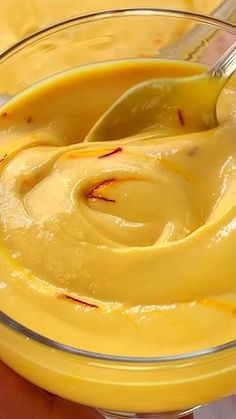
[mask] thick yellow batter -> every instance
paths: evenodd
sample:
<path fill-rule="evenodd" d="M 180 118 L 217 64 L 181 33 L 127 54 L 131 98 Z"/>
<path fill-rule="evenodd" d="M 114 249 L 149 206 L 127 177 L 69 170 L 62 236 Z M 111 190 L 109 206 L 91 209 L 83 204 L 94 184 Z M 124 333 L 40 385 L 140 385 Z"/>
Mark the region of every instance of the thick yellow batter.
<path fill-rule="evenodd" d="M 227 102 L 228 109 L 221 105 L 220 119 L 225 123 L 213 130 L 161 138 L 157 134 L 111 142 L 83 143 L 86 134 L 103 111 L 128 87 L 147 78 L 193 74 L 201 68 L 193 65 L 148 61 L 135 61 L 124 64 L 99 65 L 83 70 L 75 70 L 42 83 L 21 94 L 1 109 L 0 120 L 1 137 L 0 220 L 1 249 L 0 256 L 0 273 L 1 281 L 0 302 L 3 312 L 35 331 L 57 341 L 95 352 L 134 356 L 151 356 L 180 354 L 211 347 L 233 340 L 235 336 L 235 268 L 234 258 L 235 242 L 235 92 L 231 89 L 226 90 L 221 103 Z M 84 403 L 94 404 L 94 400 L 82 396 L 86 389 L 80 388 L 78 399 L 69 386 L 65 391 L 65 383 L 69 378 L 67 367 L 63 367 L 63 376 L 57 381 L 45 371 L 45 355 L 39 355 L 41 370 L 34 369 L 37 350 L 18 342 L 17 349 L 23 351 L 20 358 L 13 355 L 9 345 L 15 338 L 6 335 L 2 345 L 3 359 L 24 375 L 51 391 Z M 232 390 L 232 376 L 223 377 L 219 374 L 223 389 L 215 384 L 211 388 L 212 395 L 202 396 L 195 390 L 181 402 L 166 402 L 166 396 L 160 399 L 159 410 L 174 409 L 200 402 Z M 107 405 L 112 408 L 134 409 L 136 397 L 129 394 L 126 399 L 116 396 L 116 402 Z M 150 395 L 137 405 L 138 410 L 152 410 L 155 398 Z M 25 371 L 23 360 L 29 352 L 34 364 Z M 95 388 L 97 406 L 107 406 L 100 394 Z M 175 120 L 181 132 L 185 112 L 182 108 L 182 117 Z M 59 360 L 55 357 L 49 369 L 53 372 Z M 76 381 L 84 376 L 81 370 L 76 374 Z M 101 380 L 93 370 L 93 379 Z"/>
<path fill-rule="evenodd" d="M 137 139 L 90 144 L 80 143 L 98 116 L 126 88 L 137 81 L 159 75 L 184 74 L 196 71 L 194 66 L 189 66 L 134 62 L 120 65 L 99 66 L 94 70 L 75 71 L 42 84 L 12 101 L 1 112 L 1 192 L 0 200 L 2 253 L 1 258 L 1 278 L 4 286 L 0 294 L 2 310 L 33 329 L 58 341 L 81 347 L 91 350 L 108 353 L 147 356 L 177 354 L 214 346 L 232 340 L 235 334 L 235 310 L 233 294 L 235 287 L 235 266 L 233 259 L 235 240 L 235 126 L 231 123 L 207 132 L 161 138 L 155 132 L 149 140 L 143 135 Z M 176 123 L 181 131 L 182 121 L 178 112 Z M 18 294 L 16 307 L 9 295 Z M 76 304 L 76 298 L 89 304 Z"/>
<path fill-rule="evenodd" d="M 151 356 L 180 354 L 210 347 L 235 339 L 235 266 L 234 262 L 235 236 L 235 119 L 236 99 L 234 89 L 228 88 L 223 94 L 219 108 L 220 126 L 211 131 L 161 138 L 154 136 L 110 143 L 82 144 L 85 135 L 101 114 L 131 84 L 156 76 L 188 75 L 200 68 L 173 64 L 169 66 L 137 62 L 124 65 L 107 65 L 84 71 L 76 70 L 42 84 L 23 94 L 0 110 L 0 309 L 15 320 L 52 339 L 80 348 L 109 354 Z M 175 410 L 207 402 L 235 391 L 234 356 L 164 365 L 156 371 L 153 365 L 139 368 L 136 364 L 127 366 L 88 360 L 56 352 L 17 335 L 0 326 L 0 351 L 2 359 L 22 375 L 52 392 L 81 403 L 118 410 L 136 411 Z M 53 7 L 55 1 L 13 1 L 18 13 L 12 14 L 13 0 L 0 2 L 0 20 L 5 15 L 0 36 L 0 48 L 58 19 L 100 8 L 103 2 L 91 1 L 85 6 L 74 1 L 57 1 L 57 8 Z M 28 84 L 23 59 L 16 69 L 7 66 L 0 81 L 0 92 L 14 93 L 14 86 Z M 179 7 L 206 12 L 212 10 L 218 1 L 169 1 L 164 6 Z M 182 24 L 173 25 L 169 40 L 156 35 L 150 49 L 157 48 L 177 38 L 188 27 Z M 103 42 L 112 42 L 112 27 L 107 26 L 107 37 L 98 39 L 93 55 Z M 102 8 L 134 6 L 133 1 L 114 1 Z M 65 46 L 63 59 L 69 66 L 75 52 Z M 163 2 L 140 2 L 136 6 L 163 6 Z M 50 73 L 58 65 L 56 56 L 47 66 Z M 176 115 L 180 131 L 182 116 Z"/>
<path fill-rule="evenodd" d="M 156 356 L 175 355 L 208 348 L 231 341 L 235 338 L 235 153 L 236 128 L 235 123 L 236 96 L 233 89 L 227 88 L 222 97 L 219 112 L 220 126 L 210 131 L 181 135 L 186 110 L 177 111 L 176 127 L 179 134 L 161 138 L 159 133 L 143 134 L 134 138 L 111 142 L 83 143 L 86 134 L 104 110 L 131 85 L 147 78 L 190 75 L 203 69 L 195 65 L 137 60 L 132 62 L 98 65 L 57 76 L 30 89 L 0 109 L 0 235 L 1 239 L 0 260 L 0 308 L 9 316 L 40 334 L 65 344 L 100 353 L 135 356 Z M 231 361 L 227 359 L 216 367 L 212 362 L 215 378 L 212 383 L 210 363 L 200 380 L 201 386 L 196 388 L 202 367 L 190 365 L 185 372 L 177 369 L 149 378 L 137 375 L 135 388 L 130 384 L 134 376 L 127 371 L 124 376 L 115 375 L 105 386 L 106 371 L 92 368 L 91 373 L 81 367 L 80 361 L 71 367 L 68 363 L 69 358 L 50 353 L 49 349 L 25 341 L 2 328 L 1 355 L 5 361 L 23 375 L 53 392 L 83 403 L 116 409 L 147 411 L 156 409 L 173 410 L 198 404 L 232 392 L 235 380 Z M 108 400 L 101 395 L 101 390 L 117 395 Z M 136 385 L 140 386 L 143 396 L 137 403 Z M 163 394 L 156 403 L 156 393 L 160 387 Z M 194 382 L 191 392 L 188 383 L 190 378 Z M 130 388 L 125 398 L 126 383 Z"/>

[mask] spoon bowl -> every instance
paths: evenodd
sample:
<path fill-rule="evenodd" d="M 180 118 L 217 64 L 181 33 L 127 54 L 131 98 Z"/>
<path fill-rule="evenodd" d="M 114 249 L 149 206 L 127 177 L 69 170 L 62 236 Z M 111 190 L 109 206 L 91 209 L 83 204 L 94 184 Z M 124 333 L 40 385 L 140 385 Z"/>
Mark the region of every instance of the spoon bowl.
<path fill-rule="evenodd" d="M 220 94 L 223 88 L 236 69 L 236 41 L 231 48 L 224 54 L 210 70 L 202 74 L 188 77 L 149 80 L 138 84 L 129 89 L 105 112 L 91 129 L 86 138 L 86 142 L 117 140 L 123 138 L 132 136 L 147 131 L 152 131 L 164 133 L 171 136 L 177 132 L 194 132 L 214 128 L 217 124 L 216 106 Z"/>

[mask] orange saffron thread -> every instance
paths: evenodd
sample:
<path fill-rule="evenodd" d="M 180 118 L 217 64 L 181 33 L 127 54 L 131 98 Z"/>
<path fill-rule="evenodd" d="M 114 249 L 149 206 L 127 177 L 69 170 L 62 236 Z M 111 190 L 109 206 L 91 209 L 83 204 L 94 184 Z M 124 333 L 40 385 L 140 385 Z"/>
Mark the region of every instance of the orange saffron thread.
<path fill-rule="evenodd" d="M 1 158 L 0 159 L 0 164 L 4 162 L 8 157 L 8 155 L 6 154 Z"/>
<path fill-rule="evenodd" d="M 66 299 L 76 304 L 80 304 L 91 308 L 97 308 L 99 307 L 95 304 L 91 303 L 89 303 L 78 298 L 67 294 L 63 294 L 58 297 Z"/>
<path fill-rule="evenodd" d="M 99 194 L 96 194 L 101 190 L 106 186 L 107 186 L 115 182 L 115 179 L 109 179 L 104 181 L 103 181 L 97 185 L 92 188 L 87 195 L 87 198 L 90 199 L 98 199 L 103 200 L 107 202 L 111 202 L 115 203 L 116 202 L 114 199 L 110 199 L 103 196 Z"/>
<path fill-rule="evenodd" d="M 108 157 L 118 153 L 122 151 L 122 147 L 119 147 L 114 150 L 108 153 L 102 155 L 98 157 L 100 159 Z"/>
<path fill-rule="evenodd" d="M 32 116 L 28 116 L 26 120 L 26 121 L 28 124 L 32 123 L 33 119 L 33 117 Z"/>
<path fill-rule="evenodd" d="M 185 124 L 185 123 L 182 111 L 179 109 L 178 108 L 178 112 L 176 113 L 178 113 L 178 117 L 181 125 L 184 126 Z"/>

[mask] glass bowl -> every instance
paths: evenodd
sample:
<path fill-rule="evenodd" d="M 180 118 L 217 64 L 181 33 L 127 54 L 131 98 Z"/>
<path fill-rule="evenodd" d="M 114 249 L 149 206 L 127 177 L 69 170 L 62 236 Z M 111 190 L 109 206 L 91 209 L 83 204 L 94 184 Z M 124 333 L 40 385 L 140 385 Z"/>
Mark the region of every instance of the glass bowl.
<path fill-rule="evenodd" d="M 86 351 L 57 342 L 30 329 L 5 313 L 0 311 L 0 356 L 4 362 L 24 377 L 48 391 L 70 400 L 96 408 L 107 418 L 172 418 L 183 417 L 197 407 L 233 393 L 236 388 L 236 340 L 219 346 L 192 353 L 162 357 L 126 357 Z M 143 9 L 126 9 L 107 11 L 74 18 L 54 25 L 30 36 L 19 42 L 0 54 L 0 91 L 5 100 L 37 82 L 57 73 L 79 66 L 110 60 L 140 58 L 168 58 L 183 59 L 209 65 L 224 52 L 236 37 L 236 26 L 213 18 L 187 12 L 173 10 Z M 215 41 L 220 47 L 215 50 L 212 58 L 212 45 Z M 202 37 L 197 39 L 198 30 Z M 194 45 L 191 33 L 194 33 Z"/>

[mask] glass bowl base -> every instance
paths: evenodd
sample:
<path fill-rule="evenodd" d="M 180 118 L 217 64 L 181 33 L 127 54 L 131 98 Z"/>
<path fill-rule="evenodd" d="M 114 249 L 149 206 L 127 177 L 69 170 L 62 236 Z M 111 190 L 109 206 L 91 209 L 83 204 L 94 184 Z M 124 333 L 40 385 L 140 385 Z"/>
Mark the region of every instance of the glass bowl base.
<path fill-rule="evenodd" d="M 171 419 L 186 418 L 197 409 L 202 406 L 198 406 L 193 408 L 185 410 L 172 412 L 152 413 L 135 413 L 123 412 L 113 411 L 98 409 L 98 412 L 102 414 L 105 419 Z"/>

